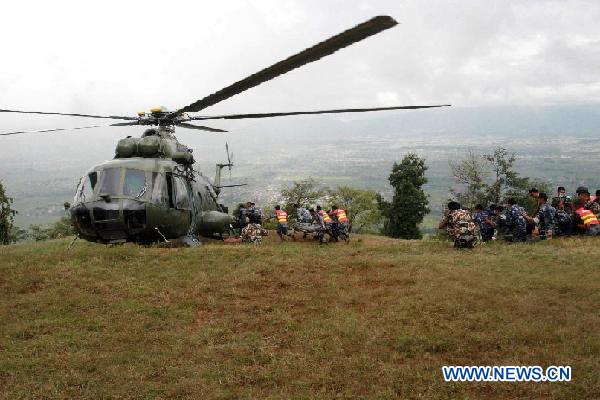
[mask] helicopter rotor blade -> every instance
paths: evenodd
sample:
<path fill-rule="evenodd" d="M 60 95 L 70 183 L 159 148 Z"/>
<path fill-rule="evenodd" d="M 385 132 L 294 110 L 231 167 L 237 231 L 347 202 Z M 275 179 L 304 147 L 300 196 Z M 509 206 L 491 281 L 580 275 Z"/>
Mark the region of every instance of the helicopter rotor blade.
<path fill-rule="evenodd" d="M 215 116 L 206 116 L 190 117 L 190 120 L 202 120 L 225 119 L 240 119 L 263 118 L 298 115 L 325 114 L 348 113 L 355 113 L 379 111 L 407 109 L 420 109 L 429 108 L 448 107 L 452 105 L 427 105 L 425 106 L 401 106 L 387 107 L 365 108 L 343 109 L 308 111 L 287 112 L 265 113 L 236 114 Z"/>
<path fill-rule="evenodd" d="M 217 186 L 215 187 L 222 188 L 228 188 L 235 187 L 248 186 L 248 183 L 242 183 L 244 184 L 239 184 L 223 185 Z"/>
<path fill-rule="evenodd" d="M 206 126 L 201 126 L 180 122 L 175 124 L 176 126 L 188 129 L 192 129 L 205 131 L 212 132 L 216 132 L 220 133 L 227 132 L 226 130 L 219 129 Z"/>
<path fill-rule="evenodd" d="M 0 112 L 12 113 L 29 114 L 55 115 L 70 116 L 82 117 L 91 118 L 112 119 L 133 120 L 137 120 L 137 117 L 117 116 L 105 116 L 85 114 L 71 113 L 48 112 L 36 111 L 28 111 L 16 110 L 0 109 Z"/>
<path fill-rule="evenodd" d="M 396 25 L 396 21 L 391 16 L 377 16 L 371 19 L 302 51 L 270 66 L 231 85 L 201 99 L 168 115 L 169 119 L 186 112 L 197 112 L 218 103 L 244 91 L 263 83 L 304 65 L 318 60 L 348 46 Z"/>
<path fill-rule="evenodd" d="M 132 122 L 119 123 L 104 125 L 97 125 L 80 127 L 66 128 L 58 128 L 38 130 L 26 131 L 19 131 L 3 133 L 0 133 L 0 136 L 4 136 L 20 134 L 27 133 L 41 133 L 52 132 L 72 130 L 78 130 L 94 128 L 102 127 L 121 126 L 129 126 L 138 125 L 138 121 Z"/>

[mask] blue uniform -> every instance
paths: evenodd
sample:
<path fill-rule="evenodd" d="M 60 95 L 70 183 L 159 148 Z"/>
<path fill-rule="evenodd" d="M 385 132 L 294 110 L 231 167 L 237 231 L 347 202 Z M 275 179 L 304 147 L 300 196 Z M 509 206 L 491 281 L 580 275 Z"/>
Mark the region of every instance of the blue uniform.
<path fill-rule="evenodd" d="M 514 241 L 525 241 L 526 237 L 526 230 L 527 224 L 525 218 L 522 216 L 525 212 L 524 208 L 516 204 L 514 204 L 506 209 L 506 221 L 507 229 L 512 235 Z"/>
<path fill-rule="evenodd" d="M 538 220 L 540 237 L 544 238 L 546 237 L 546 233 L 550 231 L 554 232 L 556 228 L 556 212 L 555 208 L 546 203 L 541 205 L 535 218 Z"/>
<path fill-rule="evenodd" d="M 482 210 L 475 213 L 474 219 L 479 228 L 482 238 L 485 241 L 490 240 L 493 236 L 494 232 L 494 228 L 488 221 L 491 216 L 490 211 L 486 210 Z"/>

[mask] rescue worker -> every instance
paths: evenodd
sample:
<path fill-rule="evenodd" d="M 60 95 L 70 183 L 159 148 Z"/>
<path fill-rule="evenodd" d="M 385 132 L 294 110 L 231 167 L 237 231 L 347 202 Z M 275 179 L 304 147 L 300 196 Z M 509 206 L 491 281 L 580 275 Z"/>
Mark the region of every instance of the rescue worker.
<path fill-rule="evenodd" d="M 331 231 L 332 219 L 328 213 L 323 210 L 321 206 L 317 205 L 316 211 L 318 214 L 322 219 L 326 230 Z"/>
<path fill-rule="evenodd" d="M 591 200 L 590 193 L 587 187 L 582 186 L 577 188 L 576 192 L 578 195 L 578 199 L 579 203 L 583 204 L 584 209 L 592 211 L 596 216 L 600 215 L 600 204 L 597 203 Z"/>
<path fill-rule="evenodd" d="M 475 212 L 474 219 L 476 224 L 478 225 L 483 243 L 492 239 L 494 235 L 494 229 L 495 225 L 491 219 L 491 214 L 489 210 L 485 210 L 481 204 L 477 204 L 475 207 Z"/>
<path fill-rule="evenodd" d="M 590 210 L 585 208 L 585 204 L 581 202 L 574 203 L 575 213 L 575 223 L 577 227 L 581 233 L 587 236 L 596 236 L 600 235 L 600 224 L 595 214 Z"/>
<path fill-rule="evenodd" d="M 274 216 L 277 220 L 277 233 L 282 241 L 285 241 L 285 237 L 288 233 L 288 216 L 287 212 L 281 209 L 280 205 L 275 205 L 275 211 Z"/>
<path fill-rule="evenodd" d="M 509 241 L 520 242 L 526 241 L 527 235 L 527 225 L 525 217 L 527 215 L 523 207 L 519 206 L 513 198 L 509 198 L 507 201 L 507 206 L 505 210 L 507 233 L 506 239 Z"/>
<path fill-rule="evenodd" d="M 526 215 L 524 216 L 527 220 L 536 224 L 539 228 L 539 235 L 540 239 L 551 239 L 556 228 L 555 218 L 556 210 L 552 206 L 547 203 L 547 194 L 542 192 L 538 197 L 538 213 L 533 217 Z"/>
<path fill-rule="evenodd" d="M 349 220 L 346 214 L 346 210 L 341 209 L 336 205 L 332 205 L 332 209 L 330 215 L 333 221 L 332 226 L 332 231 L 334 231 L 335 240 L 337 241 L 340 234 L 346 235 L 349 229 Z"/>
<path fill-rule="evenodd" d="M 475 246 L 477 242 L 477 227 L 471 215 L 468 211 L 461 209 L 461 204 L 455 201 L 452 201 L 447 204 L 447 208 L 442 219 L 439 224 L 438 229 L 446 229 L 449 237 L 453 242 L 455 248 L 471 248 Z"/>

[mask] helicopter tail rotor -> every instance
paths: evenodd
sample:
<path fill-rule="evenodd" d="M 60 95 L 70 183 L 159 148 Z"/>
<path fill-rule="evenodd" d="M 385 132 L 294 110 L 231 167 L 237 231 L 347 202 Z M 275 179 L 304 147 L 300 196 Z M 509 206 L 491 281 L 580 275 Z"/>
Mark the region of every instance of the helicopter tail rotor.
<path fill-rule="evenodd" d="M 231 173 L 233 165 L 233 154 L 229 152 L 229 149 L 227 141 L 226 143 L 226 150 L 228 161 L 228 166 L 230 178 L 231 178 Z"/>

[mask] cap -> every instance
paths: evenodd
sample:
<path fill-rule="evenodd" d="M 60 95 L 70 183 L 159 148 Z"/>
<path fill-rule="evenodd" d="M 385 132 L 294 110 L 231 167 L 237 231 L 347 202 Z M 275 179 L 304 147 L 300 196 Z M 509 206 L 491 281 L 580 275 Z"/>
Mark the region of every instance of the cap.
<path fill-rule="evenodd" d="M 459 210 L 461 206 L 460 203 L 459 203 L 455 201 L 451 201 L 447 204 L 447 208 L 450 210 Z"/>
<path fill-rule="evenodd" d="M 581 186 L 577 188 L 576 191 L 577 194 L 585 193 L 590 194 L 590 193 L 587 187 Z"/>

